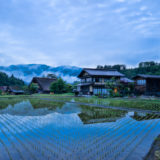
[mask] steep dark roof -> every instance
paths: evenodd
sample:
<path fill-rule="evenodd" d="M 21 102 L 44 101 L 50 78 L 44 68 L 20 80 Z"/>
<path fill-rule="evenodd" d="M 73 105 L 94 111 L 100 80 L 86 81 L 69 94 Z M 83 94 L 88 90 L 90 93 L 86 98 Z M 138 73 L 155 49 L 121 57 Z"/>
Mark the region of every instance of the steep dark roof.
<path fill-rule="evenodd" d="M 7 86 L 0 86 L 0 90 L 4 92 L 8 91 L 7 90 Z"/>
<path fill-rule="evenodd" d="M 124 75 L 119 72 L 118 71 L 113 69 L 111 70 L 102 69 L 98 69 L 84 68 L 78 76 L 79 77 L 81 77 L 83 73 L 83 72 L 87 72 L 89 75 L 96 76 L 112 76 L 119 77 L 123 77 Z"/>
<path fill-rule="evenodd" d="M 132 78 L 135 79 L 139 77 L 147 79 L 149 78 L 154 79 L 160 79 L 160 75 L 149 75 L 139 74 L 136 76 Z"/>
<path fill-rule="evenodd" d="M 34 82 L 38 83 L 38 84 L 41 88 L 43 91 L 50 91 L 50 87 L 51 83 L 57 80 L 56 78 L 48 78 L 34 77 L 32 81 L 34 84 Z"/>

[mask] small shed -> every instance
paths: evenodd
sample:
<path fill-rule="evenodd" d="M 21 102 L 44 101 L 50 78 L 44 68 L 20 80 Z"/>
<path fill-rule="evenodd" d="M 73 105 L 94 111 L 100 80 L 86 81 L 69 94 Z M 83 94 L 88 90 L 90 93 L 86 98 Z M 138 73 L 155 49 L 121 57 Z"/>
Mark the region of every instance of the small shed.
<path fill-rule="evenodd" d="M 135 89 L 136 93 L 148 95 L 153 95 L 160 96 L 160 75 L 146 75 L 140 74 L 138 75 L 133 78 L 135 81 Z"/>

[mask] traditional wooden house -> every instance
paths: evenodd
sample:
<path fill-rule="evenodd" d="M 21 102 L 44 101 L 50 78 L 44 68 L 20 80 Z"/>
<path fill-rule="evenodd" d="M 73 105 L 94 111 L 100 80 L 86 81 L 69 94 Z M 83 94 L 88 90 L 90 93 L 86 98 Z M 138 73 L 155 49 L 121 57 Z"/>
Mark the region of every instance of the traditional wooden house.
<path fill-rule="evenodd" d="M 50 89 L 51 83 L 57 80 L 56 76 L 55 78 L 48 78 L 34 77 L 31 82 L 30 84 L 34 83 L 38 85 L 38 93 L 50 93 Z"/>
<path fill-rule="evenodd" d="M 106 87 L 106 82 L 111 81 L 114 77 L 115 81 L 119 81 L 121 77 L 124 77 L 124 75 L 117 71 L 112 69 L 113 70 L 100 69 L 96 69 L 84 68 L 78 76 L 81 80 L 81 82 L 77 87 L 77 91 L 82 94 L 87 95 L 96 95 L 101 94 L 106 95 L 104 94 L 109 94 L 109 90 Z"/>
<path fill-rule="evenodd" d="M 3 94 L 7 93 L 7 88 L 9 87 L 5 86 L 0 86 L 0 90 L 2 93 Z"/>
<path fill-rule="evenodd" d="M 160 76 L 158 75 L 146 75 L 140 74 L 138 75 L 133 78 L 135 81 L 135 92 L 139 94 L 152 95 L 160 96 Z"/>
<path fill-rule="evenodd" d="M 22 88 L 18 86 L 8 86 L 7 89 L 7 93 L 14 95 L 19 95 L 24 94 L 24 90 L 22 90 Z"/>

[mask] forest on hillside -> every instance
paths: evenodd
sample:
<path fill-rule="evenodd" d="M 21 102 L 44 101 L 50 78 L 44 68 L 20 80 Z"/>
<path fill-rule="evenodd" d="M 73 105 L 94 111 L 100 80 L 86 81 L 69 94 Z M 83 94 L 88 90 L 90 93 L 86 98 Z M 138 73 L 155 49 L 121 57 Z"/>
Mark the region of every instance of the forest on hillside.
<path fill-rule="evenodd" d="M 100 69 L 115 69 L 122 73 L 126 75 L 126 77 L 131 78 L 132 78 L 138 74 L 143 74 L 156 75 L 160 75 L 160 63 L 154 62 L 155 61 L 151 61 L 149 62 L 143 62 L 139 63 L 138 67 L 132 68 L 127 68 L 126 65 L 119 65 L 119 64 L 111 66 L 112 65 L 103 65 L 105 66 L 98 65 L 97 68 Z"/>
<path fill-rule="evenodd" d="M 20 86 L 24 86 L 25 85 L 24 81 L 15 77 L 13 76 L 15 75 L 13 75 L 9 77 L 6 73 L 0 72 L 0 86 L 15 86 L 13 85 Z"/>

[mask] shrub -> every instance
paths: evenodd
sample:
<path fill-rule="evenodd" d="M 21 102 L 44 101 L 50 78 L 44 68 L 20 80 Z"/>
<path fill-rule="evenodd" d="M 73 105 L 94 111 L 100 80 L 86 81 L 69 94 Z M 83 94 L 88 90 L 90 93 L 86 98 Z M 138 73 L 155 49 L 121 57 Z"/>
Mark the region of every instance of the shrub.
<path fill-rule="evenodd" d="M 37 93 L 38 91 L 38 85 L 36 83 L 32 83 L 29 87 L 29 91 L 33 94 L 33 93 Z"/>

